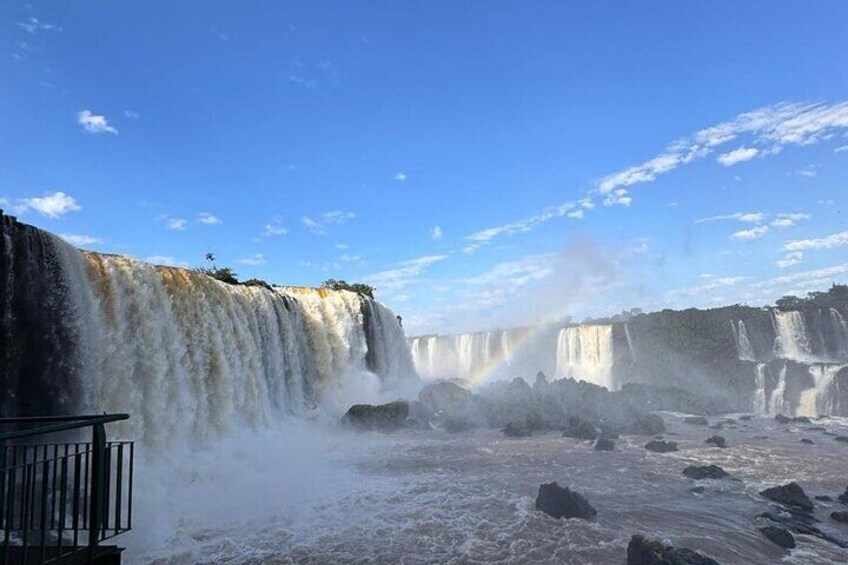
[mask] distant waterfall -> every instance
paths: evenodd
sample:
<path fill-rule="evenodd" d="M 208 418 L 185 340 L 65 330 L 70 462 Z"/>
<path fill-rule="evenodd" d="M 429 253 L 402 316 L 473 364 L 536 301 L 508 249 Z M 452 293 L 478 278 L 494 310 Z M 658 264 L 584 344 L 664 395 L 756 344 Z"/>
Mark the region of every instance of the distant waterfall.
<path fill-rule="evenodd" d="M 785 409 L 786 378 L 787 370 L 785 364 L 781 369 L 777 385 L 771 394 L 769 402 L 769 414 L 775 414 L 784 413 Z"/>
<path fill-rule="evenodd" d="M 588 325 L 563 328 L 560 332 L 557 345 L 557 375 L 570 377 L 606 387 L 610 390 L 614 389 L 612 382 L 613 350 L 613 342 L 612 325 Z"/>
<path fill-rule="evenodd" d="M 386 386 L 416 377 L 403 332 L 393 314 L 381 304 L 350 292 L 292 288 L 227 285 L 195 271 L 150 265 L 125 257 L 81 252 L 56 237 L 3 218 L 2 305 L 4 355 L 0 359 L 0 383 L 5 394 L 2 413 L 130 412 L 134 437 L 148 443 L 168 442 L 174 435 L 196 438 L 217 434 L 236 426 L 260 427 L 279 415 L 300 412 L 337 396 L 340 389 Z"/>
<path fill-rule="evenodd" d="M 837 343 L 840 349 L 840 352 L 843 358 L 848 359 L 848 323 L 840 312 L 834 308 L 830 308 L 829 313 Z"/>
<path fill-rule="evenodd" d="M 754 361 L 756 360 L 754 352 L 749 339 L 745 322 L 739 319 L 738 324 L 731 323 L 734 333 L 739 359 L 747 361 Z"/>
<path fill-rule="evenodd" d="M 801 393 L 800 402 L 796 414 L 805 416 L 814 417 L 825 414 L 831 414 L 836 412 L 834 404 L 836 396 L 831 389 L 836 375 L 845 366 L 820 364 L 815 364 L 809 368 L 814 381 L 814 386 L 805 390 Z"/>
<path fill-rule="evenodd" d="M 776 336 L 774 347 L 776 356 L 800 362 L 808 362 L 813 359 L 806 324 L 802 313 L 797 311 L 786 311 L 774 310 L 773 317 Z"/>
<path fill-rule="evenodd" d="M 753 406 L 755 414 L 760 415 L 768 414 L 768 410 L 767 383 L 766 374 L 767 366 L 761 362 L 756 365 L 755 384 L 756 388 L 755 392 Z"/>

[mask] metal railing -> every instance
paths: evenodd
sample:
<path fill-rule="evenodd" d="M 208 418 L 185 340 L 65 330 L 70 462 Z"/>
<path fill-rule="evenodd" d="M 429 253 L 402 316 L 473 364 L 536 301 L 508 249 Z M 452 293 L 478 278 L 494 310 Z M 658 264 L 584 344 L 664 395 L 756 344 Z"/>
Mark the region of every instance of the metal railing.
<path fill-rule="evenodd" d="M 105 424 L 128 419 L 126 413 L 95 416 L 69 416 L 22 418 L 0 418 L 0 427 L 14 429 L 0 432 L 0 524 L 3 536 L 0 542 L 0 565 L 33 564 L 93 563 L 108 552 L 121 553 L 118 548 L 100 546 L 102 541 L 112 538 L 131 529 L 134 450 L 133 441 L 106 441 Z M 91 428 L 91 441 L 79 441 L 87 428 Z M 44 441 L 58 436 L 60 441 Z"/>

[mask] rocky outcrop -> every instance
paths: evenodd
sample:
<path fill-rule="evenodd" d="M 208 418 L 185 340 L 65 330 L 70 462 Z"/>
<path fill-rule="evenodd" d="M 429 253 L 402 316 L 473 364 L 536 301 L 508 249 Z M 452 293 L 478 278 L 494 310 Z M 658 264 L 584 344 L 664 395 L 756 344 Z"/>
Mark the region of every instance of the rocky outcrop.
<path fill-rule="evenodd" d="M 582 495 L 571 490 L 567 487 L 561 487 L 555 482 L 540 485 L 535 505 L 537 509 L 555 518 L 578 518 L 586 520 L 592 519 L 596 516 L 597 512 Z"/>
<path fill-rule="evenodd" d="M 369 405 L 365 404 L 355 405 L 350 408 L 342 419 L 343 423 L 361 430 L 369 430 L 385 432 L 390 432 L 398 430 L 406 426 L 409 410 L 409 404 L 405 401 L 400 400 L 381 405 Z"/>
<path fill-rule="evenodd" d="M 718 435 L 714 435 L 709 438 L 705 440 L 705 443 L 721 448 L 725 448 L 727 447 L 726 443 L 726 439 L 722 436 Z"/>
<path fill-rule="evenodd" d="M 785 485 L 774 487 L 761 491 L 760 495 L 768 499 L 781 504 L 807 511 L 812 511 L 814 506 L 812 502 L 807 496 L 803 489 L 796 482 L 792 482 Z"/>
<path fill-rule="evenodd" d="M 730 475 L 722 468 L 716 465 L 693 465 L 685 468 L 683 473 L 686 477 L 698 480 L 705 479 L 722 479 Z"/>
<path fill-rule="evenodd" d="M 786 529 L 781 527 L 769 525 L 759 528 L 759 530 L 764 536 L 777 545 L 786 549 L 792 549 L 796 546 L 794 536 Z"/>
<path fill-rule="evenodd" d="M 532 432 L 525 426 L 521 424 L 516 424 L 510 421 L 502 431 L 504 436 L 513 438 L 528 437 L 532 435 Z"/>
<path fill-rule="evenodd" d="M 598 433 L 594 425 L 583 419 L 578 416 L 574 416 L 569 419 L 563 431 L 563 436 L 581 440 L 592 441 L 596 440 L 598 437 Z"/>
<path fill-rule="evenodd" d="M 599 437 L 594 446 L 594 451 L 613 451 L 615 448 L 615 444 L 613 440 L 609 438 L 603 437 Z"/>
<path fill-rule="evenodd" d="M 652 440 L 645 445 L 645 449 L 649 451 L 660 453 L 666 453 L 678 451 L 678 447 L 677 443 L 663 440 Z"/>
<path fill-rule="evenodd" d="M 684 548 L 676 548 L 655 540 L 650 540 L 638 534 L 632 537 L 627 548 L 627 565 L 720 565 L 717 561 L 691 550 Z"/>
<path fill-rule="evenodd" d="M 695 425 L 705 426 L 709 426 L 709 422 L 705 417 L 701 416 L 688 416 L 683 419 L 684 423 Z"/>
<path fill-rule="evenodd" d="M 830 517 L 835 521 L 848 524 L 848 512 L 844 511 L 835 511 L 830 514 Z"/>

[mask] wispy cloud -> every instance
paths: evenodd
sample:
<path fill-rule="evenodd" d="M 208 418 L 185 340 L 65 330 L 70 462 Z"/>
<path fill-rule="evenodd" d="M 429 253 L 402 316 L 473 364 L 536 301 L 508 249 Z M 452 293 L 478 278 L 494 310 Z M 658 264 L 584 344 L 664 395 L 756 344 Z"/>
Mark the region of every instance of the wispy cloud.
<path fill-rule="evenodd" d="M 788 268 L 798 264 L 802 262 L 803 258 L 803 252 L 799 251 L 795 251 L 786 254 L 780 259 L 775 264 L 780 268 Z"/>
<path fill-rule="evenodd" d="M 394 177 L 395 180 L 401 182 L 406 180 L 407 179 L 407 175 L 406 174 L 402 172 L 398 172 Z"/>
<path fill-rule="evenodd" d="M 95 244 L 102 243 L 102 239 L 88 235 L 78 234 L 59 234 L 60 237 L 72 245 L 79 247 L 83 247 Z"/>
<path fill-rule="evenodd" d="M 462 251 L 466 253 L 471 253 L 480 247 L 488 243 L 493 239 L 499 236 L 527 232 L 552 219 L 564 217 L 569 212 L 575 209 L 576 205 L 572 202 L 567 202 L 558 206 L 546 209 L 539 214 L 513 222 L 502 225 L 481 230 L 470 235 L 464 239 L 468 242 Z"/>
<path fill-rule="evenodd" d="M 771 223 L 771 226 L 778 228 L 785 228 L 794 227 L 799 222 L 811 219 L 811 215 L 806 213 L 779 213 Z"/>
<path fill-rule="evenodd" d="M 263 254 L 257 253 L 242 259 L 239 262 L 243 264 L 254 266 L 262 265 L 267 263 L 267 261 Z"/>
<path fill-rule="evenodd" d="M 270 237 L 286 235 L 288 233 L 288 229 L 282 225 L 282 218 L 278 217 L 274 217 L 271 222 L 265 225 L 263 229 L 263 232 L 266 237 Z"/>
<path fill-rule="evenodd" d="M 218 225 L 223 223 L 221 219 L 210 213 L 202 212 L 198 214 L 197 221 L 204 224 L 209 225 Z"/>
<path fill-rule="evenodd" d="M 807 178 L 812 178 L 817 175 L 817 171 L 815 166 L 810 166 L 803 169 L 796 171 L 797 175 Z"/>
<path fill-rule="evenodd" d="M 124 117 L 131 120 L 136 120 L 140 118 L 140 115 L 134 111 L 130 110 L 124 110 L 123 113 Z"/>
<path fill-rule="evenodd" d="M 336 210 L 323 213 L 317 217 L 303 216 L 300 221 L 314 234 L 319 235 L 327 235 L 329 226 L 342 224 L 355 218 L 355 213 Z"/>
<path fill-rule="evenodd" d="M 22 214 L 30 210 L 33 210 L 44 216 L 54 219 L 58 218 L 68 213 L 81 210 L 82 207 L 75 198 L 63 192 L 59 191 L 40 197 L 18 199 L 14 209 L 15 213 Z"/>
<path fill-rule="evenodd" d="M 848 246 L 848 231 L 831 234 L 820 238 L 788 241 L 784 246 L 784 250 L 789 251 L 802 251 L 816 249 L 831 249 L 841 247 Z"/>
<path fill-rule="evenodd" d="M 91 133 L 102 133 L 107 132 L 117 136 L 120 132 L 114 127 L 110 125 L 104 115 L 95 115 L 89 110 L 83 110 L 77 113 L 77 117 L 78 123 L 87 131 Z"/>
<path fill-rule="evenodd" d="M 166 229 L 176 231 L 183 231 L 187 228 L 188 220 L 183 218 L 170 216 L 166 214 L 162 214 L 155 218 L 159 221 L 164 223 Z"/>
<path fill-rule="evenodd" d="M 436 226 L 430 230 L 430 235 L 431 239 L 436 240 L 440 240 L 443 236 L 443 232 L 440 226 Z"/>
<path fill-rule="evenodd" d="M 735 232 L 729 236 L 733 239 L 742 240 L 748 241 L 758 239 L 767 233 L 769 230 L 768 226 L 759 226 L 747 230 L 743 230 Z"/>
<path fill-rule="evenodd" d="M 695 223 L 702 223 L 726 220 L 737 220 L 743 222 L 758 224 L 764 222 L 766 215 L 760 212 L 746 213 L 736 212 L 738 213 L 719 215 L 702 218 L 695 220 Z"/>
<path fill-rule="evenodd" d="M 717 157 L 717 161 L 723 166 L 727 167 L 753 159 L 760 153 L 759 149 L 751 147 L 746 147 L 742 146 L 732 151 L 722 154 Z"/>
<path fill-rule="evenodd" d="M 365 282 L 373 285 L 378 289 L 382 291 L 397 291 L 417 282 L 421 274 L 430 266 L 447 258 L 447 255 L 429 255 L 410 260 L 401 262 L 397 264 L 395 268 L 378 272 L 364 277 Z"/>
<path fill-rule="evenodd" d="M 834 149 L 834 153 L 840 153 L 848 151 L 848 145 L 842 145 L 844 146 L 840 146 Z"/>
<path fill-rule="evenodd" d="M 34 35 L 39 32 L 61 31 L 63 29 L 57 25 L 40 21 L 38 18 L 32 17 L 23 22 L 16 22 L 16 25 L 20 27 L 30 34 Z"/>

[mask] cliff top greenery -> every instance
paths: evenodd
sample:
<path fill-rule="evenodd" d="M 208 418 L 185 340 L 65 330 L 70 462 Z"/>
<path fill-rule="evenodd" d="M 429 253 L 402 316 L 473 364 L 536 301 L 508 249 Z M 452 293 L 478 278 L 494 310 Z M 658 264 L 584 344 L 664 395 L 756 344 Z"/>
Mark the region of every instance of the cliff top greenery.
<path fill-rule="evenodd" d="M 840 284 L 833 284 L 827 292 L 818 291 L 810 292 L 805 297 L 785 296 L 779 299 L 775 302 L 775 306 L 779 309 L 784 310 L 793 310 L 808 307 L 824 308 L 831 307 L 848 303 L 848 285 Z"/>
<path fill-rule="evenodd" d="M 373 299 L 374 297 L 375 288 L 369 285 L 362 283 L 349 283 L 343 280 L 329 279 L 322 283 L 321 287 L 333 290 L 346 290 L 367 296 Z"/>

